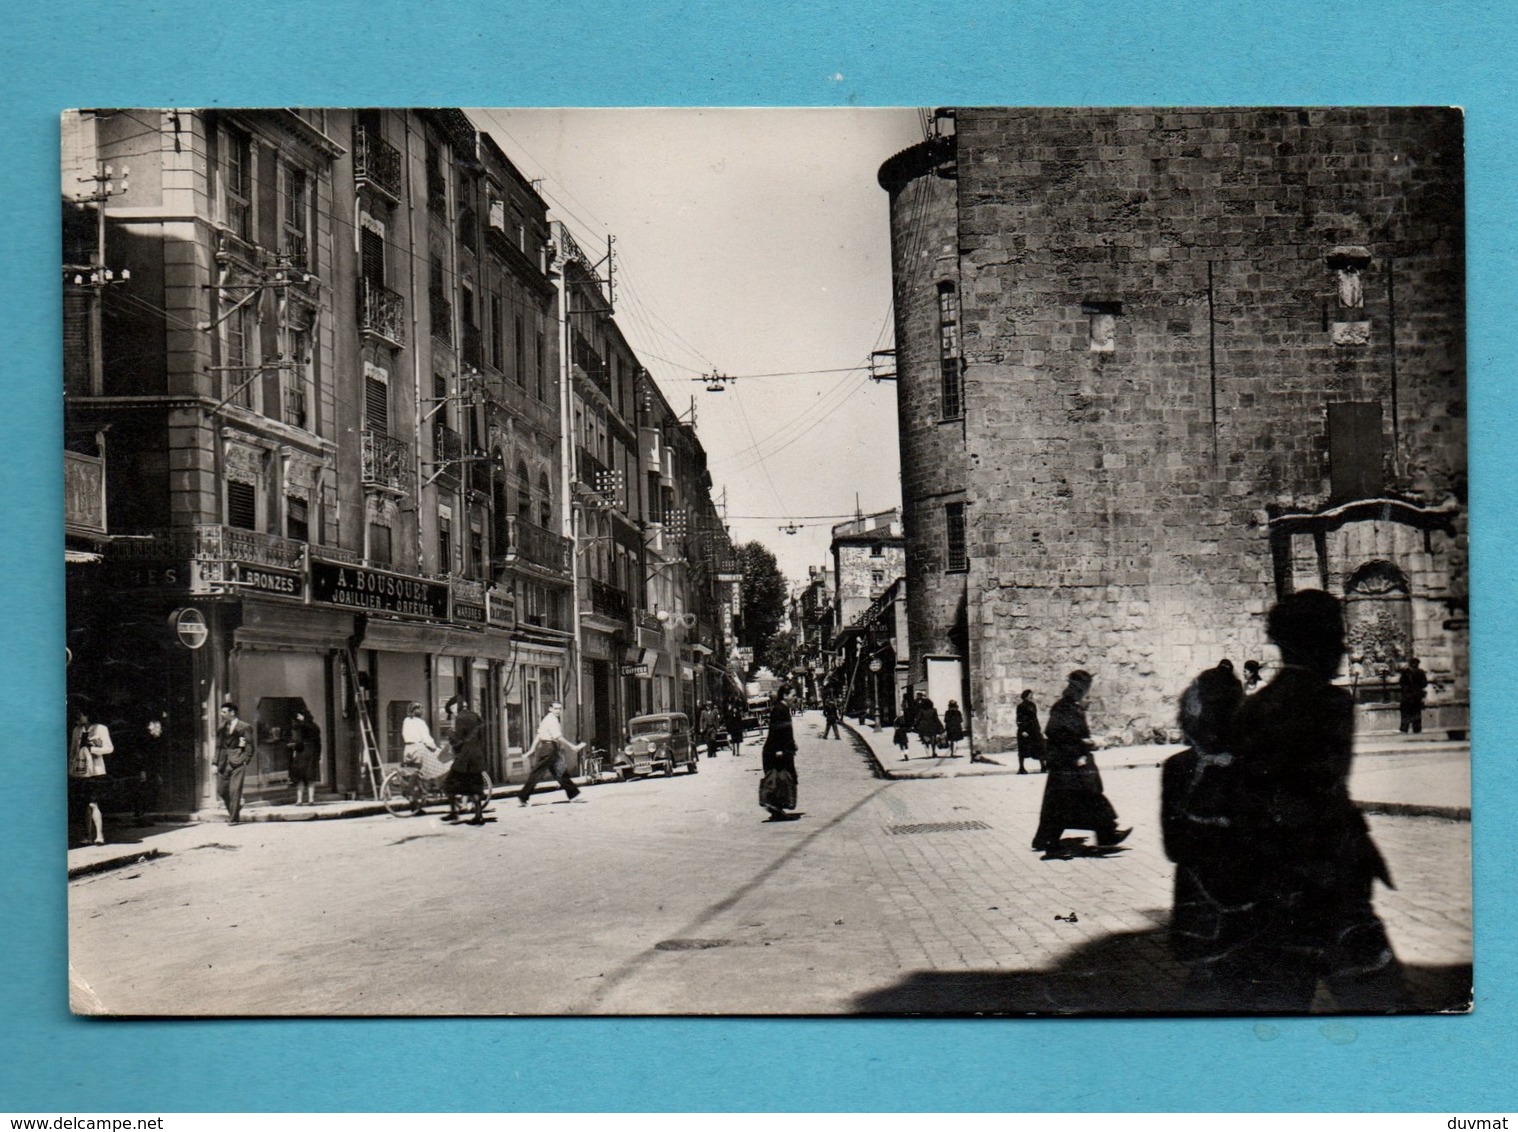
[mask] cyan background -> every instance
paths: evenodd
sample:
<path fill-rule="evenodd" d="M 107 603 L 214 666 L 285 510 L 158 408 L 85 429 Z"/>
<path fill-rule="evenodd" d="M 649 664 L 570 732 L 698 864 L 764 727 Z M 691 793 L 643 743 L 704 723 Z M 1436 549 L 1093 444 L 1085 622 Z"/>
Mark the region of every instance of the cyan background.
<path fill-rule="evenodd" d="M 0 1109 L 70 1112 L 321 1110 L 1487 1110 L 1514 1108 L 1513 757 L 1513 596 L 1512 445 L 1517 438 L 1503 392 L 1514 370 L 1515 36 L 1507 3 L 1097 2 L 991 4 L 946 0 L 905 9 L 835 0 L 737 5 L 691 2 L 484 2 L 148 0 L 9 4 L 0 49 L 0 198 L 8 212 L 0 258 L 0 517 L 0 696 L 9 797 L 0 830 Z M 189 105 L 545 105 L 1336 104 L 1456 104 L 1467 108 L 1472 472 L 1477 1008 L 1472 1016 L 1392 1019 L 1154 1020 L 487 1020 L 111 1022 L 75 1020 L 67 1013 L 62 748 L 61 428 L 57 114 L 66 107 Z"/>

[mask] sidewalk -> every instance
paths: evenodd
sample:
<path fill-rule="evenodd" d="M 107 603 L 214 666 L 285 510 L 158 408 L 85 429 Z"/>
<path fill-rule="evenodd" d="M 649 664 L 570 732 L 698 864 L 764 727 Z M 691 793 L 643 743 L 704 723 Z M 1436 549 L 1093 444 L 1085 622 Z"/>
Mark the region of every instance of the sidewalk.
<path fill-rule="evenodd" d="M 106 819 L 107 833 L 115 839 L 104 845 L 82 845 L 67 850 L 68 878 L 73 879 L 123 867 L 206 844 L 221 835 L 226 827 L 226 813 L 219 808 L 178 815 L 158 815 L 138 826 L 123 826 L 119 820 Z M 387 814 L 383 803 L 374 799 L 352 799 L 321 802 L 313 806 L 280 805 L 259 801 L 245 802 L 241 812 L 241 823 L 309 822 L 371 816 Z M 514 799 L 521 784 L 496 784 L 491 796 L 495 799 Z M 534 788 L 534 797 L 561 791 L 556 781 L 550 779 Z M 595 783 L 587 776 L 573 778 L 582 788 Z M 615 776 L 604 773 L 596 782 L 612 782 Z M 444 812 L 441 802 L 434 807 L 438 813 Z"/>
<path fill-rule="evenodd" d="M 1350 794 L 1363 811 L 1470 821 L 1470 742 L 1394 733 L 1367 734 L 1356 739 L 1356 758 L 1350 781 Z M 892 779 L 932 779 L 1017 774 L 1016 751 L 979 756 L 972 762 L 966 753 L 952 758 L 928 756 L 914 734 L 906 756 L 893 744 L 891 729 L 879 730 L 845 720 L 843 724 L 865 744 L 880 776 Z M 1128 769 L 1155 769 L 1184 746 L 1177 744 L 1107 748 L 1097 751 L 1097 764 L 1104 772 Z"/>

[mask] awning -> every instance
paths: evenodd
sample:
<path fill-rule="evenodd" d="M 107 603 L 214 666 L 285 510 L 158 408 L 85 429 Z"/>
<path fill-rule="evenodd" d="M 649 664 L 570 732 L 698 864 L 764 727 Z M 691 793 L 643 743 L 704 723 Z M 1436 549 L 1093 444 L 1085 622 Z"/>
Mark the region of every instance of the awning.
<path fill-rule="evenodd" d="M 98 563 L 103 560 L 103 556 L 99 553 L 74 549 L 65 548 L 65 564 L 79 564 Z"/>

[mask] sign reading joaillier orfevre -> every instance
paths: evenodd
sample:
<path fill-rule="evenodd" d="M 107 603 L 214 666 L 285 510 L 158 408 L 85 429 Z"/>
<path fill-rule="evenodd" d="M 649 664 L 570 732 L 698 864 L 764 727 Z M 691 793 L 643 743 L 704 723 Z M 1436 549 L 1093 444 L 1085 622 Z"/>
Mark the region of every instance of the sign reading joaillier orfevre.
<path fill-rule="evenodd" d="M 447 584 L 348 564 L 312 559 L 311 564 L 312 600 L 316 603 L 397 615 L 442 620 L 448 619 L 449 592 Z"/>

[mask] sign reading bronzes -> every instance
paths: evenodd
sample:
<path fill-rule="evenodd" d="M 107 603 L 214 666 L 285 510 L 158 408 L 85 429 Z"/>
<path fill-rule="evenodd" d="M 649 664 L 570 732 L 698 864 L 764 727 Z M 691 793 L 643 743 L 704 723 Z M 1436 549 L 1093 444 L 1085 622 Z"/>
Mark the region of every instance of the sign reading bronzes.
<path fill-rule="evenodd" d="M 311 593 L 313 602 L 394 615 L 447 621 L 449 609 L 449 589 L 446 583 L 343 563 L 331 562 L 313 558 L 311 562 Z"/>

